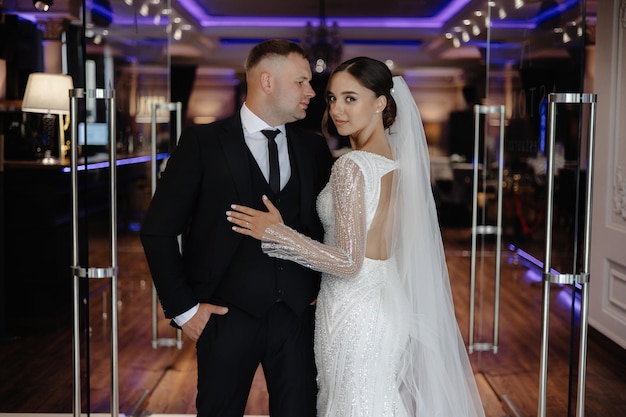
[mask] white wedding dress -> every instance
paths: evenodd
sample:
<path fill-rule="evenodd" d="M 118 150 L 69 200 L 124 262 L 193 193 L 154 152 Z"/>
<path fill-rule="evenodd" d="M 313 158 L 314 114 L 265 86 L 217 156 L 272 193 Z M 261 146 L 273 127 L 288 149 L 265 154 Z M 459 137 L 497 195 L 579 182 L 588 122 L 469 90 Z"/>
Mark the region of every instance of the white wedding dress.
<path fill-rule="evenodd" d="M 318 416 L 323 417 L 484 417 L 481 401 L 465 346 L 456 321 L 446 263 L 430 181 L 427 143 L 420 116 L 411 92 L 402 77 L 395 77 L 391 93 L 396 103 L 397 115 L 394 124 L 386 131 L 395 161 L 376 154 L 356 150 L 343 155 L 334 164 L 329 183 L 318 197 L 317 209 L 325 228 L 325 240 L 323 244 L 307 237 L 282 224 L 274 224 L 266 230 L 262 240 L 262 248 L 268 255 L 293 261 L 323 273 L 316 313 L 315 352 L 318 371 Z"/>
<path fill-rule="evenodd" d="M 397 382 L 397 375 L 403 342 L 407 337 L 407 331 L 402 328 L 402 318 L 395 316 L 390 292 L 386 287 L 393 281 L 388 278 L 397 273 L 393 259 L 379 260 L 364 258 L 362 267 L 354 277 L 348 278 L 328 273 L 323 274 L 316 315 L 315 350 L 319 386 L 318 411 L 320 416 L 373 417 L 400 417 L 406 415 L 399 410 L 401 404 Z M 381 178 L 395 167 L 394 162 L 375 154 L 356 151 L 345 156 L 358 163 L 364 178 L 364 211 L 351 214 L 356 217 L 364 214 L 367 231 L 378 208 Z M 318 210 L 326 231 L 325 243 L 335 246 L 336 230 L 332 191 L 328 185 L 318 197 Z"/>
<path fill-rule="evenodd" d="M 405 417 L 400 398 L 397 377 L 402 348 L 409 336 L 401 317 L 396 316 L 397 290 L 388 288 L 398 280 L 393 278 L 397 273 L 393 259 L 375 260 L 364 257 L 366 236 L 378 207 L 382 177 L 395 169 L 395 162 L 376 154 L 360 151 L 352 151 L 345 155 L 336 163 L 329 183 L 319 195 L 317 203 L 318 211 L 325 230 L 324 248 L 283 226 L 270 228 L 274 243 L 263 243 L 264 250 L 273 256 L 294 260 L 323 272 L 316 313 L 315 352 L 318 375 L 318 412 L 320 417 Z M 337 217 L 337 207 L 344 214 Z M 335 196 L 341 196 L 341 201 L 335 201 Z M 343 243 L 344 251 L 337 250 Z"/>

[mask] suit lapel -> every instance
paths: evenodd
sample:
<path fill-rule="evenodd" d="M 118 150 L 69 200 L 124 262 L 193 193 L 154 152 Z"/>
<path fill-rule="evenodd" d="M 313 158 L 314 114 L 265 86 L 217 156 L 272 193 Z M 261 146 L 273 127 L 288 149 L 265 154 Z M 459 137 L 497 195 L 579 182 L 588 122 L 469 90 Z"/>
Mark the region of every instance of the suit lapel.
<path fill-rule="evenodd" d="M 247 158 L 249 151 L 246 145 L 240 118 L 238 112 L 231 118 L 232 122 L 225 125 L 224 129 L 220 132 L 218 140 L 220 141 L 227 162 L 230 168 L 237 193 L 240 199 L 241 204 L 252 206 L 252 182 L 251 178 L 250 165 Z"/>

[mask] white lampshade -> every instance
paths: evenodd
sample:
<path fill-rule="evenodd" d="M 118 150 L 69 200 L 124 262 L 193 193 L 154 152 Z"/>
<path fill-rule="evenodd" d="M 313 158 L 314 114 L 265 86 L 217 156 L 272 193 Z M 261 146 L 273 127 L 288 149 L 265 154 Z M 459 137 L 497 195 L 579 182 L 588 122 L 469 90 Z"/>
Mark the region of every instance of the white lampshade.
<path fill-rule="evenodd" d="M 31 73 L 28 79 L 26 88 L 22 103 L 22 111 L 27 112 L 37 113 L 68 114 L 70 105 L 69 90 L 73 89 L 73 82 L 71 76 L 62 74 L 38 73 Z"/>

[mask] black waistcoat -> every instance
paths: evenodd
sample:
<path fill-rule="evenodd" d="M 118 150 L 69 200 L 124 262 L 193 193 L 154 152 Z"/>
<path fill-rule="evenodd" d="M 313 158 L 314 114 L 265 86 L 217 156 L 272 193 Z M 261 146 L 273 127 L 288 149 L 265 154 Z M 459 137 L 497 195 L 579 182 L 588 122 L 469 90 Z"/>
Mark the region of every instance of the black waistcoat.
<path fill-rule="evenodd" d="M 262 252 L 260 242 L 253 238 L 244 236 L 234 256 L 227 272 L 215 294 L 216 303 L 231 304 L 256 316 L 261 316 L 276 302 L 284 302 L 294 311 L 299 314 L 304 311 L 309 304 L 316 296 L 319 289 L 319 274 L 309 269 L 292 262 L 269 257 Z M 259 196 L 257 209 L 266 210 L 261 200 L 263 194 L 267 195 L 280 211 L 285 224 L 297 230 L 302 231 L 300 212 L 300 180 L 297 166 L 291 157 L 291 176 L 287 184 L 278 194 L 274 195 L 251 153 L 248 151 L 248 160 L 251 170 L 253 195 Z"/>

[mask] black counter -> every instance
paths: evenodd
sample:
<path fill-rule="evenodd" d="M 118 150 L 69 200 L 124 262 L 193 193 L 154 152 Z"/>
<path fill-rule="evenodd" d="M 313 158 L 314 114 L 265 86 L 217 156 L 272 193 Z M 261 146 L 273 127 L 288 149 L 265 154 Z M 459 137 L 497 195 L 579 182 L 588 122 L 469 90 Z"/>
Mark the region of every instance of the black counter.
<path fill-rule="evenodd" d="M 5 311 L 6 319 L 30 317 L 40 317 L 42 313 L 50 316 L 71 310 L 72 300 L 72 276 L 70 270 L 72 262 L 72 206 L 71 169 L 67 164 L 43 164 L 33 161 L 5 161 L 3 174 L 4 250 L 5 270 L 3 276 L 5 291 Z M 79 245 L 81 256 L 79 262 L 82 267 L 89 267 L 87 258 L 89 229 L 94 224 L 110 224 L 110 174 L 108 158 L 92 158 L 78 166 Z M 137 228 L 151 195 L 150 184 L 151 161 L 149 155 L 117 156 L 117 210 L 118 228 Z M 159 153 L 157 160 L 163 160 L 168 155 Z"/>

